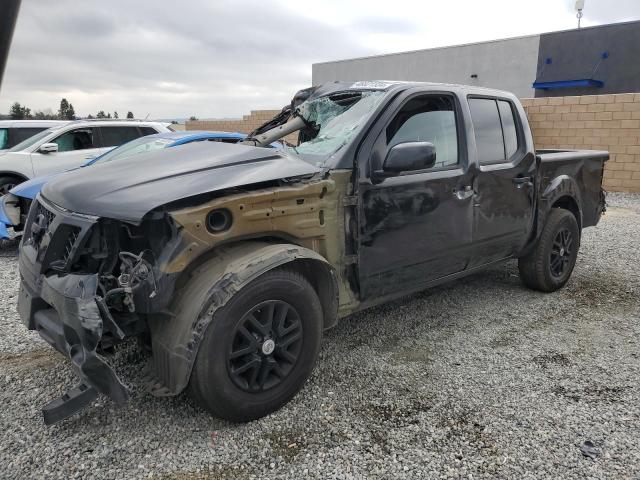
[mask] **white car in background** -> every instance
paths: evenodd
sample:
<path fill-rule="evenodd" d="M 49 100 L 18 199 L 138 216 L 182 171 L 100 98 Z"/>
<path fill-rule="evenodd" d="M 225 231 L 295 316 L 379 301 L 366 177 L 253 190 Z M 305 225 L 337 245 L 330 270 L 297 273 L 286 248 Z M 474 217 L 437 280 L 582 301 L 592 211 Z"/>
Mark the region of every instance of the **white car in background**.
<path fill-rule="evenodd" d="M 81 120 L 68 122 L 62 125 L 53 127 L 36 134 L 16 145 L 5 153 L 0 155 L 0 195 L 3 195 L 16 185 L 22 182 L 35 177 L 64 171 L 82 165 L 91 159 L 127 142 L 146 135 L 171 131 L 167 123 L 127 120 Z"/>
<path fill-rule="evenodd" d="M 69 123 L 69 120 L 0 120 L 0 154 L 38 133 L 51 127 L 64 125 Z"/>

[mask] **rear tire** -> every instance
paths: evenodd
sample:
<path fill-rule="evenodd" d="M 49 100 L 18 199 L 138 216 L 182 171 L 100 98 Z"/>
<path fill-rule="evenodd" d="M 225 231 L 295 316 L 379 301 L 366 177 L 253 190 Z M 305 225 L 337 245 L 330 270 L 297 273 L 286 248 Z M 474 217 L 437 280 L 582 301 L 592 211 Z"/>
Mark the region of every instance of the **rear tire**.
<path fill-rule="evenodd" d="M 318 296 L 307 280 L 297 272 L 281 268 L 263 274 L 243 288 L 222 308 L 215 313 L 202 339 L 190 379 L 190 392 L 198 403 L 216 416 L 235 422 L 245 422 L 260 418 L 280 408 L 298 392 L 313 370 L 320 348 L 322 333 L 322 308 Z"/>
<path fill-rule="evenodd" d="M 528 288 L 544 292 L 553 292 L 563 287 L 570 278 L 576 261 L 580 243 L 580 231 L 575 216 L 567 210 L 555 208 L 550 212 L 541 235 L 534 248 L 527 256 L 520 258 L 518 263 L 521 280 Z"/>

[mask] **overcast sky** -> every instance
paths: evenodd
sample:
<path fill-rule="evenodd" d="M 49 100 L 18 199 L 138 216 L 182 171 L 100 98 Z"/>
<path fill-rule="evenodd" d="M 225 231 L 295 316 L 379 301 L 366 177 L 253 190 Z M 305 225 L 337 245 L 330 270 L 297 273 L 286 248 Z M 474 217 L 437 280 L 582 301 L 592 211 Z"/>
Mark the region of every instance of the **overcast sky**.
<path fill-rule="evenodd" d="M 458 44 L 574 28 L 577 21 L 573 10 L 574 0 L 323 0 L 317 3 L 294 0 L 182 0 L 55 0 L 23 0 L 0 95 L 0 112 L 7 112 L 15 100 L 35 110 L 57 109 L 61 97 L 67 97 L 79 115 L 95 114 L 100 109 L 122 114 L 131 109 L 138 117 L 163 118 L 197 116 L 202 119 L 240 116 L 252 109 L 279 108 L 288 102 L 295 90 L 311 85 L 311 63 L 361 56 Z M 640 0 L 586 0 L 583 26 L 640 19 Z"/>

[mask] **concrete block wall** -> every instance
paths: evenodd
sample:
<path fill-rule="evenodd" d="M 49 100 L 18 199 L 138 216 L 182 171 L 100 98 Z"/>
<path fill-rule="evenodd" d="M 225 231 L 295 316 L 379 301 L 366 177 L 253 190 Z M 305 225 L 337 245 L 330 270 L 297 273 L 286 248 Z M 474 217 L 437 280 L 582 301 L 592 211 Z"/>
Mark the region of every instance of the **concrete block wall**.
<path fill-rule="evenodd" d="M 522 100 L 529 118 L 536 148 L 566 148 L 608 150 L 611 156 L 605 167 L 604 186 L 607 191 L 632 192 L 640 193 L 640 93 L 576 96 L 537 98 Z"/>
<path fill-rule="evenodd" d="M 193 121 L 186 121 L 185 126 L 186 130 L 202 130 L 232 132 L 238 132 L 247 134 L 263 124 L 270 120 L 278 114 L 281 110 L 252 110 L 249 115 L 245 115 L 240 119 L 201 120 Z M 297 134 L 293 134 L 285 137 L 286 141 L 292 144 L 297 143 Z"/>

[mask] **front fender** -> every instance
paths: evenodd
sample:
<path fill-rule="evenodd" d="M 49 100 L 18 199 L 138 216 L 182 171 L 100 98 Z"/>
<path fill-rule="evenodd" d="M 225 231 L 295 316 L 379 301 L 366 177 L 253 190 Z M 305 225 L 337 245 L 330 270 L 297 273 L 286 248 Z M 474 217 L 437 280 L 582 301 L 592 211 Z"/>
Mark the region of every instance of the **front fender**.
<path fill-rule="evenodd" d="M 195 359 L 202 339 L 216 312 L 227 304 L 235 293 L 267 271 L 298 260 L 307 260 L 324 269 L 332 280 L 335 299 L 328 307 L 334 311 L 325 312 L 325 318 L 329 315 L 335 317 L 337 310 L 337 282 L 334 270 L 324 257 L 309 249 L 291 244 L 270 244 L 259 242 L 243 242 L 239 244 L 220 247 L 213 257 L 194 270 L 185 285 L 175 292 L 169 312 L 161 315 L 151 315 L 149 321 L 153 353 L 149 371 L 151 376 L 148 380 L 153 394 L 159 396 L 173 396 L 179 394 L 187 386 Z"/>

